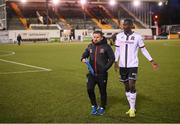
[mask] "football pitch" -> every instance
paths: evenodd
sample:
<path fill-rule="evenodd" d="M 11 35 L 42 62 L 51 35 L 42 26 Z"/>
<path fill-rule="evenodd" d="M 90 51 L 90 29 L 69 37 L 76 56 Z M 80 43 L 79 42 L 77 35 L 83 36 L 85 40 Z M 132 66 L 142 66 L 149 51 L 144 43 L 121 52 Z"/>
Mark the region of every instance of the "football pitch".
<path fill-rule="evenodd" d="M 137 112 L 135 118 L 129 118 L 125 113 L 128 109 L 128 105 L 125 97 L 123 84 L 119 83 L 119 74 L 113 70 L 113 66 L 109 71 L 109 76 L 107 88 L 108 98 L 108 103 L 106 113 L 102 116 L 94 116 L 90 115 L 90 104 L 86 90 L 86 76 L 87 70 L 86 65 L 80 62 L 80 58 L 82 53 L 88 44 L 86 43 L 29 43 L 19 46 L 15 44 L 1 44 L 0 47 L 0 122 L 19 123 L 33 122 L 42 123 L 62 123 L 72 123 L 129 123 L 131 122 L 136 123 L 147 122 L 164 123 L 179 123 L 180 121 L 180 40 L 166 40 L 160 41 L 148 41 L 145 43 L 148 50 L 154 59 L 156 60 L 160 67 L 158 71 L 153 71 L 151 65 L 141 53 L 139 50 L 140 68 L 139 66 L 138 78 L 136 86 L 138 96 L 137 97 Z M 97 99 L 99 99 L 99 91 L 97 87 L 96 88 Z"/>

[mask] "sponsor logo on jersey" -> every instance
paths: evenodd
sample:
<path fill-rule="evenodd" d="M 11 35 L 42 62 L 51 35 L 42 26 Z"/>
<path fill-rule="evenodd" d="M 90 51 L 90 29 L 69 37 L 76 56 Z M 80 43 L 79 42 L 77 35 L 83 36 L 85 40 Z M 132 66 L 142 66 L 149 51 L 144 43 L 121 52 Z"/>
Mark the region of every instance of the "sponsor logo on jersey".
<path fill-rule="evenodd" d="M 133 44 L 135 43 L 131 41 L 127 41 L 125 43 L 129 44 Z"/>

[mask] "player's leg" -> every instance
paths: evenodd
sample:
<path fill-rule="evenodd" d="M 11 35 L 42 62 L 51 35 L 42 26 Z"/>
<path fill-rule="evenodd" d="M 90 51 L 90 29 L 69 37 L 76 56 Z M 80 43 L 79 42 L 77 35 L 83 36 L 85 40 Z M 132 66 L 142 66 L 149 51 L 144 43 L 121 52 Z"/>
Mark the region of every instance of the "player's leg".
<path fill-rule="evenodd" d="M 87 90 L 89 98 L 91 102 L 92 107 L 91 110 L 91 114 L 93 115 L 97 114 L 97 105 L 95 93 L 94 91 L 96 83 L 95 81 L 95 77 L 90 74 L 88 74 L 87 77 L 88 78 L 87 83 Z"/>
<path fill-rule="evenodd" d="M 130 92 L 129 83 L 130 82 L 126 81 L 124 83 L 123 81 L 125 89 L 125 93 L 127 100 L 129 104 L 130 107 Z"/>
<path fill-rule="evenodd" d="M 130 117 L 135 117 L 135 113 L 136 109 L 135 110 L 136 100 L 136 95 L 135 82 L 137 81 L 133 80 L 129 80 L 129 85 L 130 89 L 129 98 L 130 108 L 128 112 L 126 113 L 129 114 Z"/>
<path fill-rule="evenodd" d="M 105 109 L 107 102 L 107 77 L 109 76 L 106 75 L 104 76 L 99 76 L 98 79 L 98 84 L 101 100 L 101 104 L 98 110 L 98 114 L 101 115 L 103 115 L 105 113 Z"/>
<path fill-rule="evenodd" d="M 130 94 L 130 102 L 131 100 L 130 108 L 135 109 L 136 95 L 136 90 L 135 85 L 136 81 L 134 80 L 129 80 Z"/>
<path fill-rule="evenodd" d="M 128 69 L 126 68 L 120 68 L 120 81 L 123 82 L 125 89 L 125 94 L 129 104 L 130 106 L 130 91 L 128 79 Z"/>
<path fill-rule="evenodd" d="M 135 110 L 136 100 L 136 87 L 135 87 L 137 76 L 137 70 L 139 69 L 135 68 L 130 68 L 129 71 L 129 77 L 128 75 L 129 79 L 129 86 L 130 94 L 129 92 L 130 101 L 130 105 L 129 116 L 131 117 L 135 117 L 135 112 L 136 108 Z"/>
<path fill-rule="evenodd" d="M 130 93 L 136 93 L 136 87 L 135 86 L 136 80 L 131 80 L 130 78 L 129 83 L 129 89 Z"/>
<path fill-rule="evenodd" d="M 124 84 L 125 92 L 130 92 L 129 83 L 128 81 L 124 81 L 123 84 Z"/>
<path fill-rule="evenodd" d="M 18 45 L 20 45 L 20 41 L 18 39 Z"/>
<path fill-rule="evenodd" d="M 121 71 L 119 71 L 120 75 L 120 82 L 123 82 L 124 83 L 125 91 L 125 92 L 129 92 L 129 86 L 128 79 L 128 75 L 127 68 L 122 68 L 118 69 Z"/>

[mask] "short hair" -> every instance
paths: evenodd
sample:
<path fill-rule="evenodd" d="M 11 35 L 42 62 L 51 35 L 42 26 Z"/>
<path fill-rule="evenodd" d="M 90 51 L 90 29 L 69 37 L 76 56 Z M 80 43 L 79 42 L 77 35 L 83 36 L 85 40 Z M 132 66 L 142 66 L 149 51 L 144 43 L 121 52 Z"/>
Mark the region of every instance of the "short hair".
<path fill-rule="evenodd" d="M 99 35 L 103 36 L 103 32 L 98 30 L 99 31 L 94 31 L 93 34 L 101 34 Z"/>
<path fill-rule="evenodd" d="M 133 25 L 133 20 L 129 18 L 128 18 L 124 20 L 124 24 L 131 25 Z"/>

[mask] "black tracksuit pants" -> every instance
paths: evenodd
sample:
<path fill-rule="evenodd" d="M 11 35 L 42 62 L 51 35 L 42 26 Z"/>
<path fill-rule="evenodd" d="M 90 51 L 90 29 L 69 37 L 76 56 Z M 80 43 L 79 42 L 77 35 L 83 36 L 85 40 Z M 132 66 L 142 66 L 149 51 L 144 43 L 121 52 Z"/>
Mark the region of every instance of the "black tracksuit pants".
<path fill-rule="evenodd" d="M 92 105 L 97 106 L 95 91 L 95 88 L 96 84 L 97 84 L 99 88 L 101 101 L 101 105 L 100 106 L 104 108 L 105 108 L 105 107 L 107 103 L 107 94 L 106 90 L 107 84 L 108 74 L 104 75 L 100 75 L 94 76 L 90 74 L 88 74 L 87 79 L 88 77 L 87 86 L 87 91 Z"/>

